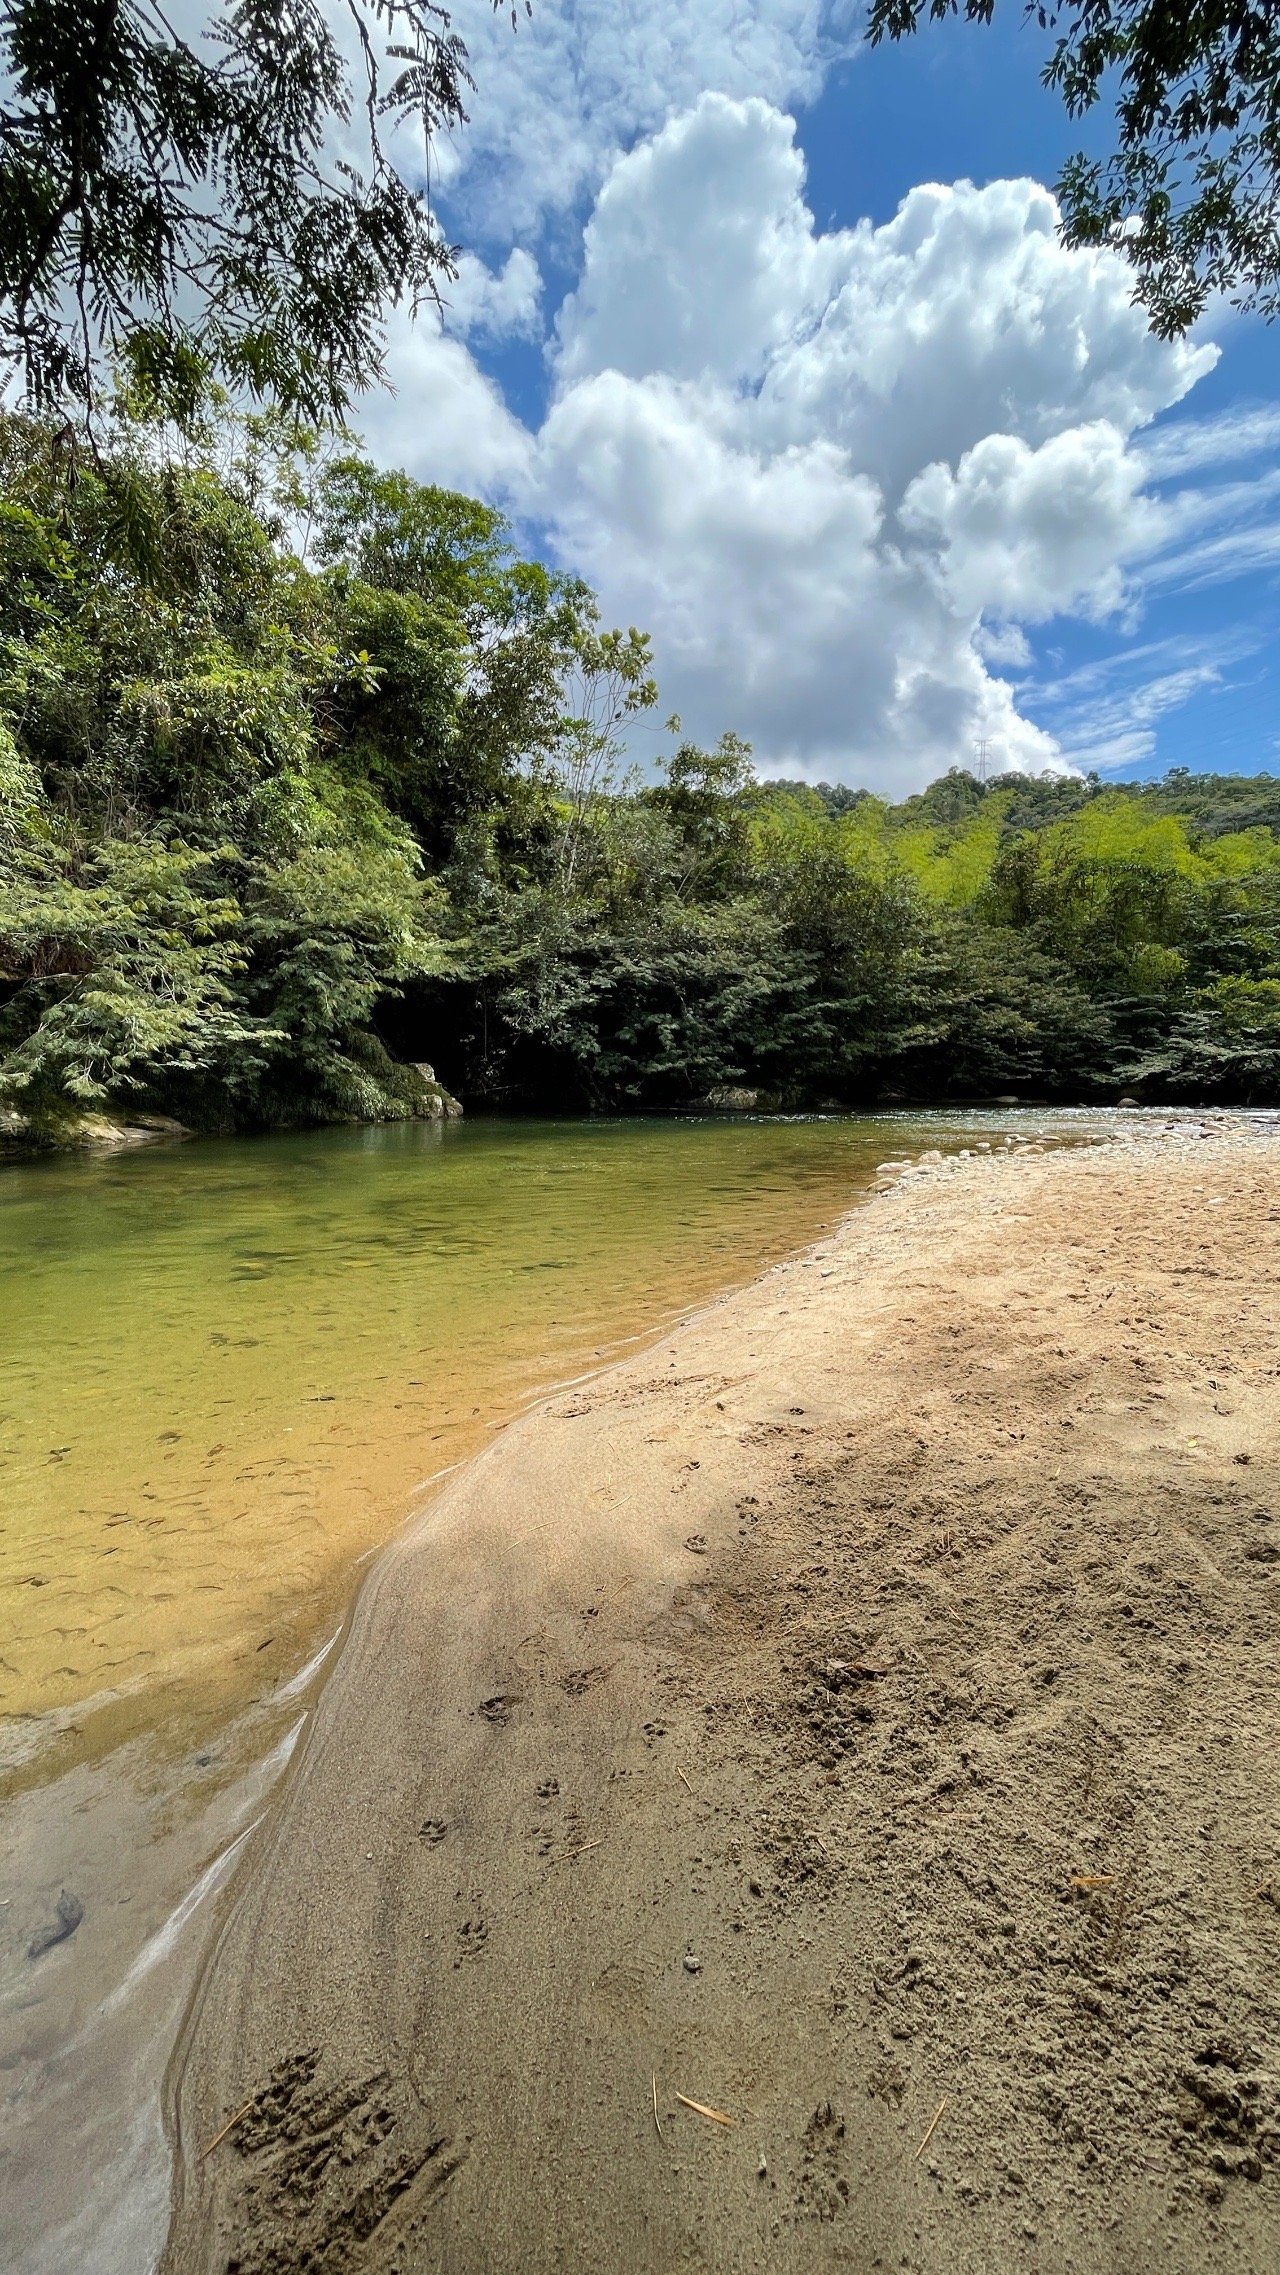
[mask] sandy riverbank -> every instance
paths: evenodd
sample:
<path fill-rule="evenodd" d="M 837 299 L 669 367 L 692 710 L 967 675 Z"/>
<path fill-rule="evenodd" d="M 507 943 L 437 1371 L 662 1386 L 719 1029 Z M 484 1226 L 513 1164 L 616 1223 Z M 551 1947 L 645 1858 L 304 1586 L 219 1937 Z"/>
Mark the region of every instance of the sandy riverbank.
<path fill-rule="evenodd" d="M 517 1424 L 464 1473 L 368 1586 L 297 1773 L 242 1881 L 188 2028 L 175 2091 L 182 2155 L 170 2270 L 390 2270 L 462 2275 L 836 2268 L 1265 2271 L 1280 2261 L 1280 1759 L 1275 1650 L 1280 1637 L 1280 1146 L 1274 1133 L 1225 1125 L 1086 1151 L 935 1164 L 879 1196 L 819 1251 L 708 1310 L 653 1351 Z"/>

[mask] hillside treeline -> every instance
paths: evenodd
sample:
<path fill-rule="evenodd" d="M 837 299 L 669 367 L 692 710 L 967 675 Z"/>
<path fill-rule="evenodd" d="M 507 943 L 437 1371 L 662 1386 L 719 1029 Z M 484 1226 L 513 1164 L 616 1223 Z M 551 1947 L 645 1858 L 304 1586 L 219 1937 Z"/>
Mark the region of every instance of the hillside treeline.
<path fill-rule="evenodd" d="M 559 1111 L 669 1109 L 745 1084 L 789 1106 L 989 1097 L 1280 1098 L 1280 781 L 1176 773 L 1147 786 L 949 775 L 898 805 L 842 788 L 759 781 L 732 734 L 709 752 L 651 724 L 656 696 L 643 635 L 607 631 L 588 588 L 522 557 L 500 517 L 479 503 L 374 469 L 356 448 L 223 418 L 179 448 L 123 404 L 107 445 L 88 453 L 67 432 L 13 416 L 0 421 L 0 1108 L 45 1132 L 88 1106 L 147 1108 L 208 1129 L 409 1115 L 425 1108 L 424 1060 L 470 1105 Z M 622 745 L 653 755 L 628 775 Z"/>

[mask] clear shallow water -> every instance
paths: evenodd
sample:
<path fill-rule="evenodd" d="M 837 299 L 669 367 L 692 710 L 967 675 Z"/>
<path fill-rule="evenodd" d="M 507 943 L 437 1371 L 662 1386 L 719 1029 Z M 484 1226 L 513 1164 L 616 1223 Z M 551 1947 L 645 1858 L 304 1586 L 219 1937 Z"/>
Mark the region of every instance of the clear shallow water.
<path fill-rule="evenodd" d="M 852 1206 L 885 1157 L 1021 1126 L 1084 1136 L 1108 1116 L 934 1116 L 863 1119 L 473 1123 L 310 1134 L 0 1169 L 0 1766 L 9 1770 L 0 1799 L 0 2263 L 9 2275 L 141 2275 L 162 2241 L 168 2165 L 160 2117 L 160 2080 L 200 1950 L 209 1897 L 297 1740 L 317 1677 L 306 1672 L 342 1620 L 360 1562 L 393 1535 L 439 1473 L 535 1397 L 811 1240 Z M 85 1907 L 75 1935 L 33 1963 L 27 1949 L 67 1888 Z"/>
<path fill-rule="evenodd" d="M 43 1741 L 69 1713 L 110 1706 L 99 1736 L 114 1744 L 162 1689 L 173 1694 L 167 1710 L 227 1707 L 298 1666 L 345 1597 L 354 1560 L 389 1536 L 426 1480 L 539 1391 L 811 1237 L 847 1205 L 887 1147 L 884 1122 L 832 1121 L 484 1123 L 325 1133 L 30 1166 L 0 1173 L 0 1709 L 21 1752 Z"/>

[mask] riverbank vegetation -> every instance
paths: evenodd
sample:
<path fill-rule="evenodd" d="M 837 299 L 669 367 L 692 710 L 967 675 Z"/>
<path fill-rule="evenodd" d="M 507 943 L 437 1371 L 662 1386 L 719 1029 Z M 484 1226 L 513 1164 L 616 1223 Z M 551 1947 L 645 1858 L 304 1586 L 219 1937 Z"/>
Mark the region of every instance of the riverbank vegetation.
<path fill-rule="evenodd" d="M 471 1105 L 570 1111 L 673 1108 L 738 1085 L 795 1106 L 988 1096 L 1280 1096 L 1280 780 L 1177 774 L 1141 787 L 953 773 L 897 805 L 849 789 L 760 780 L 732 732 L 710 751 L 659 727 L 646 639 L 604 627 L 590 590 L 522 555 L 502 518 L 481 504 L 373 468 L 356 447 L 219 415 L 181 440 L 124 403 L 99 451 L 77 452 L 66 429 L 26 417 L 0 420 L 0 1109 L 39 1133 L 94 1105 L 167 1113 L 201 1129 L 414 1115 L 432 1103 L 423 1061 Z"/>

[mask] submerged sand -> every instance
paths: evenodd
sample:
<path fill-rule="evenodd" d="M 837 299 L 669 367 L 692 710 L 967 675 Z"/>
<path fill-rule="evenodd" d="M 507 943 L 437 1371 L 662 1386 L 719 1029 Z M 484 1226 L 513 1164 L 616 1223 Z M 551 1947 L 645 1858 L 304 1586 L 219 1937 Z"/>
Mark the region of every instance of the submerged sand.
<path fill-rule="evenodd" d="M 242 1874 L 186 2033 L 173 2088 L 180 2166 L 167 2269 L 232 2275 L 449 2270 L 451 2275 L 819 2269 L 1272 2271 L 1280 2261 L 1280 1732 L 1276 1647 L 1280 1637 L 1280 1150 L 1274 1132 L 1223 1123 L 1075 1152 L 941 1162 L 900 1179 L 811 1255 L 716 1305 L 651 1351 L 519 1422 L 467 1469 L 373 1577 L 286 1794 Z"/>

